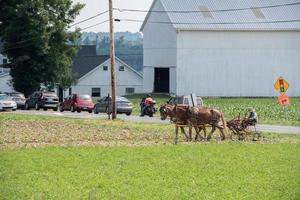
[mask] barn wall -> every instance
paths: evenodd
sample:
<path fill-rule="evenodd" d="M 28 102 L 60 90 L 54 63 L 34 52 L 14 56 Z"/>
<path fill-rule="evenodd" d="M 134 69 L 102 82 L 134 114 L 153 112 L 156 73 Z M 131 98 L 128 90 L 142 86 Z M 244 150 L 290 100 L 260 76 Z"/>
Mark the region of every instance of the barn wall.
<path fill-rule="evenodd" d="M 154 67 L 164 67 L 169 68 L 176 67 L 176 31 L 173 26 L 174 25 L 169 24 L 147 23 L 146 24 L 143 30 L 144 37 L 143 38 L 144 64 L 144 72 L 143 70 L 144 78 L 144 92 L 152 92 L 154 84 Z M 170 22 L 170 20 L 166 13 L 150 13 L 148 20 L 148 22 L 155 21 Z M 176 80 L 176 73 L 174 73 L 174 70 L 170 69 L 170 87 L 171 92 L 175 92 L 176 82 L 171 82 Z M 164 9 L 160 1 L 156 1 L 153 10 L 164 10 Z"/>
<path fill-rule="evenodd" d="M 107 96 L 109 92 L 111 95 L 111 82 L 110 61 L 106 61 L 106 62 L 102 64 L 86 75 L 80 79 L 77 85 L 72 87 L 72 93 L 89 94 L 91 95 L 92 88 L 101 88 L 101 96 Z M 116 94 L 120 96 L 125 95 L 126 88 L 135 88 L 135 93 L 143 93 L 143 82 L 142 77 L 137 74 L 129 68 L 125 67 L 125 71 L 119 71 L 119 66 L 125 66 L 116 60 L 116 67 L 115 65 L 116 73 Z M 103 66 L 108 66 L 108 71 L 103 71 Z"/>
<path fill-rule="evenodd" d="M 256 32 L 204 31 L 182 31 L 178 33 L 177 72 L 177 94 L 184 94 L 193 92 L 202 96 L 277 96 L 278 94 L 273 87 L 274 83 L 278 76 L 282 76 L 291 83 L 287 94 L 291 96 L 300 96 L 300 32 Z"/>

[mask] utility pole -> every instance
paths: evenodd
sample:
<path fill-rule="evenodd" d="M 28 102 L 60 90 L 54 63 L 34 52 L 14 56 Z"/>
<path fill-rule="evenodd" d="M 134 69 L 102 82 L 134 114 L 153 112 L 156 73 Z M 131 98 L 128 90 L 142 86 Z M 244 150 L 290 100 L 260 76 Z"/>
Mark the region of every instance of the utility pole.
<path fill-rule="evenodd" d="M 113 25 L 114 21 L 113 16 L 113 9 L 112 0 L 109 0 L 109 12 L 110 30 L 110 52 L 111 70 L 111 83 L 112 107 L 112 118 L 113 120 L 116 119 L 116 89 L 115 84 L 116 86 L 115 75 L 115 58 L 114 39 L 114 29 Z"/>

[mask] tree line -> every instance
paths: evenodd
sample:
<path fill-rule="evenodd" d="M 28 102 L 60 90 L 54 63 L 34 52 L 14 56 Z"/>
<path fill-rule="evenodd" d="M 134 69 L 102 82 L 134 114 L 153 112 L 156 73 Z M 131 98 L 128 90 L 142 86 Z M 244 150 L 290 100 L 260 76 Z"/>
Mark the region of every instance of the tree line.
<path fill-rule="evenodd" d="M 79 30 L 69 31 L 69 27 L 74 21 L 77 16 L 84 5 L 79 3 L 73 4 L 71 0 L 53 0 L 49 1 L 39 0 L 9 0 L 4 1 L 0 1 L 0 35 L 2 46 L 2 54 L 6 55 L 10 61 L 8 65 L 12 79 L 12 83 L 15 90 L 22 92 L 27 96 L 36 90 L 40 90 L 41 84 L 48 88 L 52 88 L 57 86 L 63 88 L 67 88 L 76 82 L 76 78 L 70 67 L 73 57 L 77 54 L 78 46 L 69 44 L 75 44 L 80 35 Z"/>

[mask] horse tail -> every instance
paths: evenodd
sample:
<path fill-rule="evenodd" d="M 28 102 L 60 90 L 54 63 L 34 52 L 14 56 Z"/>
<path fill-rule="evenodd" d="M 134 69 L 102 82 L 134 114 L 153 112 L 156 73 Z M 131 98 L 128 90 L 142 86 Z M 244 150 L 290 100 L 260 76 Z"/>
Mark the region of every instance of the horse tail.
<path fill-rule="evenodd" d="M 221 118 L 222 122 L 225 132 L 226 135 L 230 135 L 228 133 L 227 125 L 226 122 L 224 118 L 224 115 L 221 111 L 220 115 L 221 113 Z"/>

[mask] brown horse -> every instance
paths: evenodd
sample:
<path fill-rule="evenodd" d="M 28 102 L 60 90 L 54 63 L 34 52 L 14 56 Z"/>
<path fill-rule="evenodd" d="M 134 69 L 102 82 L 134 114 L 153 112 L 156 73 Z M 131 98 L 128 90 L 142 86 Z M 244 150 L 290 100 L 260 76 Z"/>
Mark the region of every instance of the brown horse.
<path fill-rule="evenodd" d="M 203 128 L 201 127 L 199 127 L 195 124 L 190 123 L 189 119 L 188 110 L 189 106 L 181 104 L 177 105 L 175 105 L 165 104 L 160 107 L 160 111 L 161 119 L 164 120 L 168 117 L 170 117 L 170 120 L 177 125 L 180 125 L 181 131 L 186 137 L 187 141 L 191 141 L 192 139 L 192 126 L 195 125 L 194 127 L 196 131 L 196 136 L 195 141 L 199 135 L 202 140 L 203 138 L 199 133 Z M 189 128 L 189 136 L 187 136 L 183 127 L 181 126 L 188 126 Z M 177 143 L 178 137 L 178 128 L 176 125 L 176 132 L 175 143 Z M 204 131 L 206 134 L 205 130 L 205 127 L 204 126 Z"/>
<path fill-rule="evenodd" d="M 223 113 L 215 109 L 210 108 L 198 107 L 189 107 L 187 111 L 187 114 L 189 118 L 190 124 L 191 122 L 195 128 L 195 125 L 199 126 L 200 125 L 206 125 L 208 124 L 212 126 L 212 129 L 207 138 L 207 140 L 210 140 L 213 133 L 215 132 L 216 128 L 218 128 L 221 134 L 221 139 L 224 140 L 225 140 L 224 128 L 227 134 L 226 124 Z M 223 126 L 220 125 L 220 123 L 221 121 Z"/>
<path fill-rule="evenodd" d="M 186 118 L 186 116 L 182 115 L 178 115 L 174 110 L 174 105 L 166 104 L 165 104 L 161 106 L 159 111 L 160 111 L 161 120 L 164 120 L 168 118 L 166 117 L 170 117 L 171 122 L 176 123 L 174 124 L 179 124 L 185 126 L 183 125 L 188 125 Z M 180 125 L 181 133 L 183 133 L 185 136 L 187 141 L 191 140 L 191 131 L 189 126 L 189 136 L 186 134 L 184 128 L 181 126 Z M 177 143 L 178 133 L 178 128 L 176 125 L 176 134 L 175 143 Z"/>

